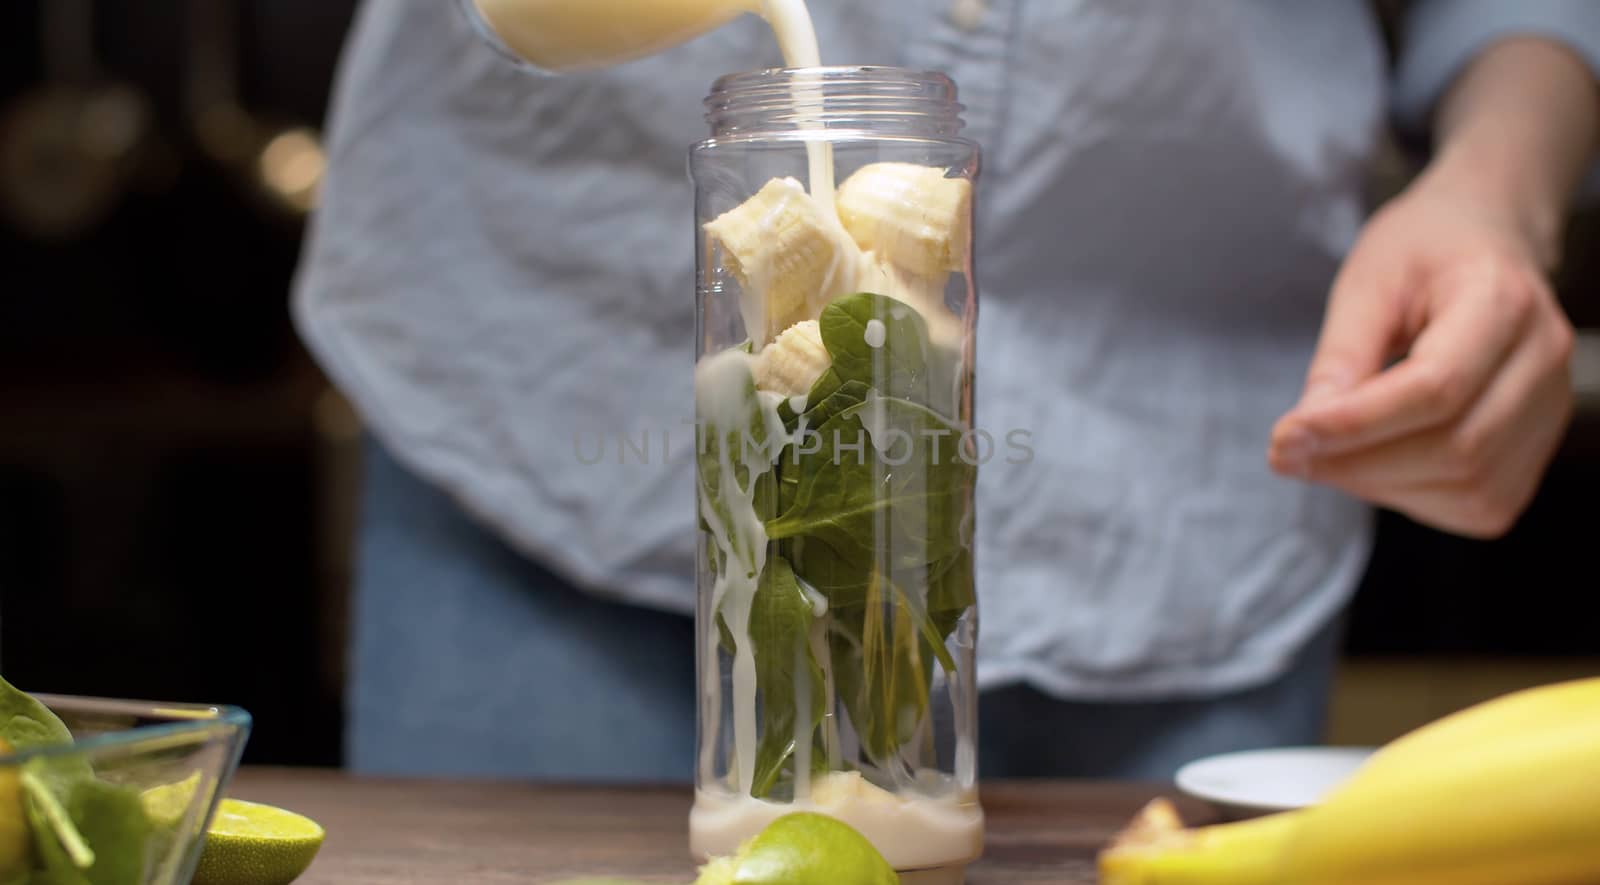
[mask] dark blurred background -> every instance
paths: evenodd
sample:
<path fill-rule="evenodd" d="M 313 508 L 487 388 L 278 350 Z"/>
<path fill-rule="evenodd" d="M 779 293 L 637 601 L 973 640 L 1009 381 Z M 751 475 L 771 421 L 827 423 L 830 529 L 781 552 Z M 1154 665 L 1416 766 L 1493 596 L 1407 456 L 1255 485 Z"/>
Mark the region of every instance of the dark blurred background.
<path fill-rule="evenodd" d="M 0 670 L 29 689 L 241 704 L 257 715 L 249 756 L 255 762 L 332 764 L 338 762 L 345 556 L 359 429 L 295 340 L 285 306 L 304 221 L 303 182 L 314 179 L 322 161 L 308 128 L 321 125 L 339 50 L 356 0 L 9 0 L 0 11 L 0 387 Z"/>
<path fill-rule="evenodd" d="M 0 448 L 0 671 L 26 689 L 241 704 L 257 716 L 248 762 L 337 765 L 349 552 L 359 478 L 360 424 L 299 347 L 288 321 L 287 292 L 322 159 L 316 135 L 354 0 L 9 0 L 0 7 Z M 1332 739 L 1374 742 L 1471 700 L 1532 682 L 1600 671 L 1600 377 L 1595 338 L 1585 344 L 1585 407 L 1537 502 L 1512 536 L 1491 544 L 1449 538 L 1386 515 L 1373 566 L 1352 615 Z M 1573 320 L 1600 332 L 1600 218 L 1590 214 L 1575 226 L 1560 284 Z M 1382 190 L 1404 181 L 1405 164 L 1393 159 L 1379 171 Z"/>

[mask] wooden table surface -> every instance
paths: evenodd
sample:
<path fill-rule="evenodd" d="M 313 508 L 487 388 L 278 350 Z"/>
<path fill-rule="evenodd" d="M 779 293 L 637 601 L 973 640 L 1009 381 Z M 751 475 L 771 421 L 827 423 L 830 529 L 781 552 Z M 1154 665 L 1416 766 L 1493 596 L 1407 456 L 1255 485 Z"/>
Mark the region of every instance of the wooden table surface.
<path fill-rule="evenodd" d="M 687 884 L 695 877 L 695 865 L 687 855 L 687 817 L 691 796 L 685 788 L 560 787 L 498 782 L 447 782 L 362 779 L 331 772 L 246 768 L 233 783 L 232 796 L 286 807 L 317 819 L 328 831 L 326 845 L 300 885 L 459 885 L 554 882 L 577 876 L 621 876 L 642 881 Z M 1074 885 L 1094 883 L 1093 859 L 1097 851 L 1159 789 L 1129 785 L 1045 781 L 985 783 L 981 794 L 988 820 L 986 857 L 969 871 L 968 885 Z M 1186 816 L 1203 817 L 1202 810 L 1181 804 Z"/>

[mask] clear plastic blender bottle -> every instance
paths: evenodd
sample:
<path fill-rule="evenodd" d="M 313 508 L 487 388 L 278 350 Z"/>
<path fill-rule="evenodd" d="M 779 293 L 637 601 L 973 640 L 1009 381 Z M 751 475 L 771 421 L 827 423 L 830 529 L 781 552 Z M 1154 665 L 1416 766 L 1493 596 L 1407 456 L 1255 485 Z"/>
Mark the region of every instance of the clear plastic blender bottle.
<path fill-rule="evenodd" d="M 973 497 L 978 465 L 994 447 L 974 422 L 973 190 L 980 152 L 964 138 L 955 85 L 942 75 L 879 67 L 781 69 L 720 79 L 706 103 L 713 135 L 692 150 L 699 254 L 696 390 L 697 494 L 701 541 L 698 578 L 699 754 L 691 839 L 698 855 L 729 854 L 773 819 L 795 809 L 824 812 L 856 827 L 912 882 L 960 882 L 963 868 L 981 852 L 984 819 L 977 799 Z"/>

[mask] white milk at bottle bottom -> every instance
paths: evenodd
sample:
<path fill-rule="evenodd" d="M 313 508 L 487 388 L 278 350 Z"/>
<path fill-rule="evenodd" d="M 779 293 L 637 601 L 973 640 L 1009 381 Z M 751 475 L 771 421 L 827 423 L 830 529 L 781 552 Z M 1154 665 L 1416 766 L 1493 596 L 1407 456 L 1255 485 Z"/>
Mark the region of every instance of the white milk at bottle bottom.
<path fill-rule="evenodd" d="M 894 795 L 866 784 L 858 774 L 834 772 L 818 780 L 811 800 L 780 803 L 706 790 L 698 791 L 690 820 L 691 851 L 701 858 L 736 854 L 740 844 L 783 815 L 803 810 L 825 814 L 849 825 L 866 837 L 902 876 L 903 885 L 961 885 L 966 866 L 982 854 L 984 818 L 975 794 L 944 797 Z"/>

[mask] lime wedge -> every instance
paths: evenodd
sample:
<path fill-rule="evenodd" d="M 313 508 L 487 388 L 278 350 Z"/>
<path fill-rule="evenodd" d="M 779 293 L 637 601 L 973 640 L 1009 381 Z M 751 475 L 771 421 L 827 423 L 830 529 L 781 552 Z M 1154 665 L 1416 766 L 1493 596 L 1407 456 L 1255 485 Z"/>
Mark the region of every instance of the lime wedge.
<path fill-rule="evenodd" d="M 219 805 L 207 835 L 205 845 L 191 885 L 288 885 L 307 869 L 322 844 L 325 833 L 321 826 L 307 818 L 276 807 L 225 798 Z"/>

